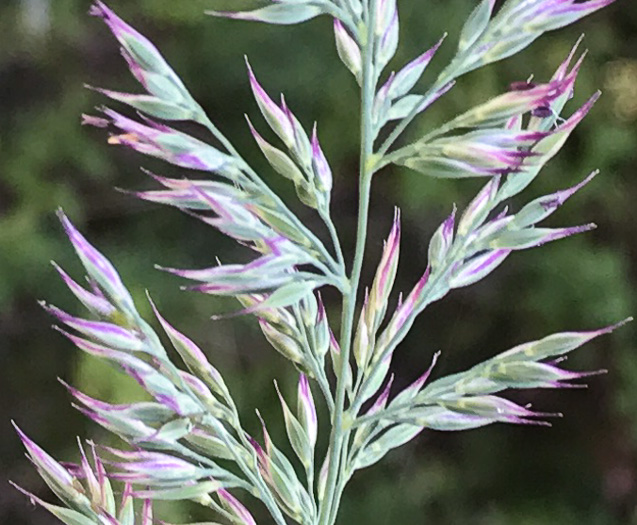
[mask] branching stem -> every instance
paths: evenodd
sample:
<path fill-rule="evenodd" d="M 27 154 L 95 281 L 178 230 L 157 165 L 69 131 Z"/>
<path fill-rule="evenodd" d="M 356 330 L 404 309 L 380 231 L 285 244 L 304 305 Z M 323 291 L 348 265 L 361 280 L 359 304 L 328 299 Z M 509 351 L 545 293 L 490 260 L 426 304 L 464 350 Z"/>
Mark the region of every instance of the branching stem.
<path fill-rule="evenodd" d="M 376 0 L 370 0 L 365 12 L 367 36 L 363 46 L 363 79 L 361 97 L 361 146 L 359 176 L 359 202 L 356 245 L 349 290 L 344 294 L 341 333 L 341 368 L 337 384 L 329 452 L 329 465 L 325 491 L 319 514 L 319 525 L 331 525 L 336 516 L 335 504 L 342 485 L 339 479 L 341 458 L 349 436 L 349 430 L 345 416 L 346 371 L 349 363 L 357 295 L 364 256 L 367 233 L 371 181 L 375 168 L 373 164 L 373 128 L 372 115 L 377 76 L 374 70 L 374 61 Z"/>

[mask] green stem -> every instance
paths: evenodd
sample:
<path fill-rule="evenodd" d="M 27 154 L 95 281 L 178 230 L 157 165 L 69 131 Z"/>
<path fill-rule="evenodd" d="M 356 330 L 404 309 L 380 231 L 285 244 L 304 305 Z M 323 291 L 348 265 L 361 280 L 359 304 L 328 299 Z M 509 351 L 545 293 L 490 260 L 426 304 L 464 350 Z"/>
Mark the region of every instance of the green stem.
<path fill-rule="evenodd" d="M 331 218 L 329 211 L 319 211 L 319 213 L 326 226 L 328 229 L 336 254 L 339 265 L 344 269 L 345 267 L 345 262 L 341 244 L 336 228 Z"/>
<path fill-rule="evenodd" d="M 341 368 L 337 385 L 329 451 L 329 466 L 324 499 L 321 506 L 318 525 L 330 525 L 336 516 L 336 509 L 333 509 L 339 487 L 339 476 L 342 451 L 349 435 L 349 424 L 344 424 L 346 383 L 346 371 L 349 364 L 356 301 L 365 250 L 368 220 L 371 184 L 371 179 L 374 172 L 373 157 L 373 135 L 372 114 L 376 80 L 373 63 L 375 42 L 374 34 L 376 5 L 376 0 L 371 0 L 367 10 L 367 37 L 363 47 L 364 56 L 361 110 L 361 141 L 359 203 L 356 247 L 349 289 L 344 295 L 341 334 Z"/>
<path fill-rule="evenodd" d="M 346 485 L 352 477 L 348 469 L 347 471 L 349 453 L 348 446 L 344 446 L 342 450 L 341 459 L 341 473 L 339 477 L 339 481 L 336 489 L 336 493 L 332 503 L 332 507 L 330 513 L 330 518 L 329 523 L 334 524 L 336 520 L 340 506 L 341 499 Z"/>

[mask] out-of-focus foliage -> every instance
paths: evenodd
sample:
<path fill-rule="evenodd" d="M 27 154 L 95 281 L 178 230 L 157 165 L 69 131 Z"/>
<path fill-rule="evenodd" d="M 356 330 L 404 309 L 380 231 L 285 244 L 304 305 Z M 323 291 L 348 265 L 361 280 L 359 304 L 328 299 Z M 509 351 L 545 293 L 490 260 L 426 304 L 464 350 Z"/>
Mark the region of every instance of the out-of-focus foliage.
<path fill-rule="evenodd" d="M 248 318 L 211 322 L 210 314 L 237 309 L 237 305 L 178 291 L 179 281 L 153 270 L 154 262 L 177 267 L 204 265 L 236 248 L 194 220 L 114 191 L 112 187 L 147 188 L 152 184 L 137 168 L 142 158 L 104 145 L 101 133 L 79 127 L 80 114 L 106 102 L 82 84 L 135 88 L 106 28 L 85 14 L 90 4 L 84 0 L 4 0 L 0 5 L 0 426 L 0 473 L 34 489 L 39 482 L 21 454 L 17 438 L 10 431 L 9 418 L 16 418 L 24 429 L 58 457 L 73 453 L 74 435 L 100 437 L 71 407 L 56 375 L 105 400 L 122 401 L 133 395 L 132 384 L 74 351 L 49 329 L 49 321 L 36 305 L 36 298 L 53 298 L 62 308 L 73 304 L 48 262 L 52 258 L 72 269 L 78 267 L 52 212 L 61 205 L 118 267 L 141 308 L 145 304 L 144 289 L 149 289 L 171 322 L 193 336 L 225 371 L 241 406 L 258 406 L 272 419 L 279 416 L 271 376 L 293 389 L 293 377 L 285 378 L 280 361 Z M 548 35 L 519 56 L 469 76 L 414 124 L 413 134 L 503 90 L 511 81 L 549 77 L 582 31 L 586 33 L 585 46 L 591 50 L 578 81 L 573 108 L 600 86 L 605 94 L 565 147 L 529 190 L 538 195 L 574 184 L 596 167 L 602 174 L 554 217 L 555 226 L 593 218 L 600 227 L 593 233 L 513 256 L 499 271 L 475 288 L 457 292 L 425 314 L 395 359 L 398 384 L 407 384 L 439 348 L 443 351 L 438 373 L 457 371 L 515 344 L 565 329 L 588 329 L 611 323 L 637 311 L 637 229 L 635 169 L 637 140 L 637 5 L 625 0 L 571 28 Z M 575 395 L 540 391 L 516 400 L 539 408 L 557 407 L 567 415 L 551 429 L 492 427 L 456 435 L 429 432 L 353 483 L 343 506 L 342 523 L 613 524 L 637 523 L 637 347 L 635 327 L 630 326 L 590 345 L 574 356 L 573 368 L 609 368 L 610 374 L 590 381 L 589 391 Z M 220 127 L 281 192 L 290 191 L 267 168 L 244 123 L 243 112 L 256 116 L 242 57 L 245 53 L 269 92 L 282 91 L 302 123 L 320 122 L 321 140 L 335 170 L 334 210 L 347 247 L 352 245 L 355 223 L 357 140 L 356 86 L 335 56 L 329 20 L 321 19 L 296 27 L 276 28 L 204 17 L 204 9 L 237 6 L 238 0 L 139 0 L 112 0 L 110 5 L 155 41 Z M 433 180 L 405 170 L 387 169 L 374 180 L 369 258 L 376 261 L 396 203 L 403 207 L 406 250 L 399 269 L 399 288 L 408 289 L 425 266 L 427 240 L 454 203 L 464 206 L 479 187 L 470 181 Z M 470 0 L 401 1 L 402 44 L 396 64 L 431 46 L 446 29 L 454 36 L 473 5 Z M 16 525 L 53 523 L 52 518 L 34 510 L 1 480 L 0 522 Z M 453 49 L 452 36 L 425 77 L 430 81 Z M 168 174 L 163 164 L 143 159 L 144 166 Z M 308 210 L 298 211 L 320 230 L 319 222 Z M 256 431 L 256 417 L 245 414 L 246 425 Z M 363 279 L 372 280 L 373 265 Z"/>

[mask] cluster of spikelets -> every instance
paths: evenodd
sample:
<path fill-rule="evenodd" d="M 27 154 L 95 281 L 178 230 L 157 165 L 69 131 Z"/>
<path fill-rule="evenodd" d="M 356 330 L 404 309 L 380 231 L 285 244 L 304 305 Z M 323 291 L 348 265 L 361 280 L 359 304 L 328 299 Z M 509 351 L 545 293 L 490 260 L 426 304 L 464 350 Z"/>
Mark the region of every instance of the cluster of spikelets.
<path fill-rule="evenodd" d="M 220 264 L 204 269 L 161 269 L 198 283 L 186 288 L 205 293 L 236 297 L 244 313 L 255 315 L 267 340 L 300 371 L 296 404 L 291 406 L 279 391 L 287 437 L 306 479 L 271 439 L 264 421 L 262 440 L 248 434 L 242 427 L 237 407 L 223 378 L 197 345 L 165 320 L 153 306 L 157 319 L 186 369 L 175 366 L 156 331 L 139 315 L 132 298 L 111 263 L 87 241 L 60 211 L 61 222 L 87 273 L 88 289 L 56 266 L 64 282 L 91 314 L 89 320 L 43 304 L 64 328 L 57 329 L 83 351 L 106 361 L 135 379 L 150 396 L 149 401 L 115 405 L 92 398 L 66 384 L 77 408 L 97 423 L 122 438 L 133 450 L 103 449 L 102 460 L 91 443 L 91 461 L 82 448 L 80 465 L 59 464 L 19 430 L 30 458 L 64 508 L 30 497 L 69 525 L 150 525 L 153 521 L 151 500 L 192 500 L 211 508 L 230 523 L 254 525 L 252 515 L 228 490 L 238 489 L 259 498 L 279 525 L 288 517 L 302 524 L 318 523 L 330 467 L 330 452 L 317 450 L 318 422 L 312 384 L 316 385 L 331 415 L 339 411 L 327 359 L 338 384 L 344 385 L 348 404 L 341 422 L 352 439 L 337 468 L 342 487 L 356 470 L 372 465 L 425 429 L 464 430 L 494 423 L 545 424 L 549 415 L 498 396 L 506 389 L 575 387 L 572 381 L 599 372 L 571 372 L 558 366 L 568 353 L 615 326 L 587 332 L 565 332 L 512 348 L 466 371 L 427 383 L 438 354 L 426 372 L 403 391 L 392 395 L 392 356 L 420 313 L 453 289 L 471 285 L 488 275 L 512 253 L 591 229 L 593 225 L 558 228 L 536 226 L 593 178 L 595 172 L 576 185 L 533 200 L 512 214 L 503 203 L 526 188 L 561 147 L 598 98 L 598 93 L 566 119 L 559 116 L 572 94 L 583 56 L 573 64 L 576 47 L 546 83 L 515 82 L 509 91 L 463 113 L 409 145 L 392 150 L 395 141 L 414 118 L 451 89 L 458 76 L 516 53 L 543 33 L 568 24 L 612 2 L 608 0 L 510 0 L 494 15 L 494 0 L 481 1 L 462 30 L 456 56 L 424 94 L 412 92 L 443 40 L 387 78 L 374 93 L 369 124 L 373 147 L 382 129 L 395 125 L 370 158 L 370 174 L 392 163 L 439 178 L 486 177 L 488 182 L 460 214 L 455 209 L 433 234 L 423 275 L 388 315 L 400 250 L 400 215 L 397 210 L 373 281 L 366 294 L 351 342 L 353 360 L 345 359 L 317 290 L 327 285 L 351 294 L 343 253 L 330 216 L 331 169 L 319 141 L 316 124 L 309 134 L 282 98 L 278 104 L 266 93 L 248 64 L 249 82 L 263 118 L 281 143 L 279 148 L 267 141 L 248 120 L 254 138 L 273 170 L 293 183 L 300 201 L 317 211 L 331 233 L 332 247 L 327 247 L 264 182 L 221 133 L 153 45 L 99 1 L 90 11 L 105 21 L 121 45 L 122 54 L 146 93 L 137 95 L 98 88 L 99 93 L 138 111 L 136 120 L 104 107 L 100 116 L 84 116 L 84 123 L 113 130 L 108 141 L 190 170 L 215 174 L 215 179 L 175 179 L 149 174 L 164 189 L 136 192 L 141 199 L 177 207 L 254 250 L 256 257 L 246 264 Z M 322 14 L 333 16 L 337 53 L 359 83 L 378 83 L 399 42 L 398 10 L 393 0 L 284 0 L 251 12 L 213 14 L 272 23 L 298 23 Z M 193 122 L 204 126 L 215 138 L 215 146 L 155 120 Z M 125 484 L 119 507 L 116 503 L 110 479 Z M 373 53 L 362 52 L 371 34 L 376 39 Z M 136 513 L 135 499 L 144 502 Z"/>

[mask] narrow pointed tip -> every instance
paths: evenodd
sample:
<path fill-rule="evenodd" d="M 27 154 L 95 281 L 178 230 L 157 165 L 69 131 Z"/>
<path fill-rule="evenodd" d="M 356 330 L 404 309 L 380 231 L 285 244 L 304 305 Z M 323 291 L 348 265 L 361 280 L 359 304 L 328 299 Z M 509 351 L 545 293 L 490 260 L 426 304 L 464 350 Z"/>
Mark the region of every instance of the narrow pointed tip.
<path fill-rule="evenodd" d="M 588 183 L 600 173 L 600 169 L 595 169 L 588 175 L 584 181 L 584 183 Z"/>
<path fill-rule="evenodd" d="M 62 221 L 68 220 L 68 219 L 62 207 L 61 206 L 57 208 L 56 213 L 57 217 Z"/>
<path fill-rule="evenodd" d="M 604 334 L 611 333 L 617 329 L 622 327 L 627 324 L 633 321 L 635 319 L 631 316 L 628 317 L 614 324 L 607 327 L 603 328 L 599 331 L 600 334 Z"/>
<path fill-rule="evenodd" d="M 145 291 L 145 293 L 146 297 L 154 312 L 157 313 L 157 309 L 155 304 L 150 294 L 150 292 L 147 288 Z"/>
<path fill-rule="evenodd" d="M 284 400 L 279 387 L 278 382 L 276 379 L 273 379 L 273 383 L 276 391 L 279 398 L 282 403 L 284 402 Z"/>
<path fill-rule="evenodd" d="M 22 441 L 26 438 L 26 435 L 17 424 L 15 420 L 12 419 L 11 421 L 11 425 L 12 425 Z"/>
<path fill-rule="evenodd" d="M 204 13 L 206 15 L 218 17 L 223 18 L 236 18 L 236 14 L 230 11 L 205 10 Z"/>
<path fill-rule="evenodd" d="M 90 7 L 88 12 L 89 16 L 93 16 L 103 18 L 106 16 L 108 9 L 104 3 L 99 0 L 96 0 Z"/>
<path fill-rule="evenodd" d="M 8 483 L 21 493 L 29 498 L 32 504 L 37 504 L 41 503 L 41 500 L 31 493 L 14 482 L 8 479 Z"/>
<path fill-rule="evenodd" d="M 59 383 L 70 392 L 72 393 L 75 389 L 68 383 L 63 379 L 60 377 L 58 377 L 56 378 Z"/>

